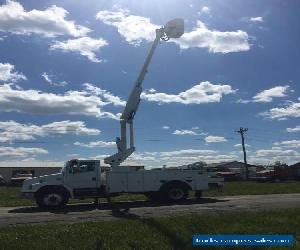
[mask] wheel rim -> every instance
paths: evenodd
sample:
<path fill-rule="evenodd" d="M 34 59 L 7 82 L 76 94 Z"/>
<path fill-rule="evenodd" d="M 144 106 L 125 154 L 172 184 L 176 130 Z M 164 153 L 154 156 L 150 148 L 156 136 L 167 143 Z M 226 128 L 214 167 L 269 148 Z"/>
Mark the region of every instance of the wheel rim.
<path fill-rule="evenodd" d="M 172 188 L 169 192 L 169 197 L 173 200 L 178 200 L 182 199 L 184 195 L 184 191 L 180 188 Z"/>
<path fill-rule="evenodd" d="M 60 205 L 62 201 L 62 197 L 58 194 L 54 193 L 49 193 L 51 194 L 47 194 L 43 199 L 45 205 L 50 206 L 56 206 Z"/>

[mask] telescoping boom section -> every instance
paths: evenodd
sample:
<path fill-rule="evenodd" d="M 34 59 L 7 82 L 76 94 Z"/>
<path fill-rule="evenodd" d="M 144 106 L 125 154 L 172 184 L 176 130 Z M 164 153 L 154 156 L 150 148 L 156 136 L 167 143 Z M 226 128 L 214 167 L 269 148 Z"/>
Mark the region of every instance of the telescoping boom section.
<path fill-rule="evenodd" d="M 166 41 L 172 38 L 177 38 L 181 37 L 184 32 L 184 21 L 181 19 L 173 19 L 164 26 L 156 30 L 156 37 L 147 56 L 143 66 L 132 90 L 120 119 L 121 135 L 115 139 L 116 141 L 118 152 L 104 159 L 104 162 L 111 165 L 112 167 L 117 166 L 121 163 L 135 151 L 134 140 L 134 132 L 133 123 L 134 117 L 136 113 L 140 102 L 140 98 L 142 91 L 142 83 L 145 77 L 149 65 L 155 50 L 160 41 Z M 128 148 L 127 133 L 129 127 L 130 138 L 129 142 L 129 146 Z"/>

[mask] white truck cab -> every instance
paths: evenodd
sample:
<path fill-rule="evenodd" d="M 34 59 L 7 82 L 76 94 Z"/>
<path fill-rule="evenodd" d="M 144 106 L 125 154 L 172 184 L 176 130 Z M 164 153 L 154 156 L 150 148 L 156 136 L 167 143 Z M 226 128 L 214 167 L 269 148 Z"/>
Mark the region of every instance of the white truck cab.
<path fill-rule="evenodd" d="M 209 189 L 210 186 L 223 187 L 223 178 L 213 177 L 215 178 L 208 177 L 206 168 L 201 168 L 196 170 L 184 169 L 161 169 L 145 170 L 142 168 L 134 166 L 122 166 L 114 167 L 109 170 L 105 167 L 101 168 L 99 160 L 70 160 L 65 164 L 60 173 L 32 178 L 24 181 L 22 188 L 22 197 L 35 199 L 38 206 L 50 208 L 60 207 L 66 204 L 70 198 L 79 198 L 77 199 L 108 197 L 115 196 L 124 193 L 140 193 L 144 194 L 151 199 L 158 199 L 167 200 L 175 202 L 185 200 L 188 195 L 188 191 L 193 190 L 200 196 L 201 192 Z"/>

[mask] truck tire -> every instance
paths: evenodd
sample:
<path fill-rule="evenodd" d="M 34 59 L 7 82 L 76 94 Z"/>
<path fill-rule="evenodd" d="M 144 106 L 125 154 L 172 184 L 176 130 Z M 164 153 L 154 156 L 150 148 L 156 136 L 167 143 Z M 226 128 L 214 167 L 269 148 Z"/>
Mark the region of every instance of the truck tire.
<path fill-rule="evenodd" d="M 55 209 L 63 207 L 68 202 L 69 198 L 69 197 L 66 193 L 61 190 L 53 188 L 49 188 L 51 189 L 45 189 L 37 193 L 36 198 L 36 202 L 37 204 L 40 208 Z"/>
<path fill-rule="evenodd" d="M 186 199 L 188 195 L 188 189 L 183 185 L 175 184 L 177 185 L 167 185 L 163 190 L 164 195 L 167 199 L 169 201 L 173 202 L 177 202 L 182 201 Z"/>

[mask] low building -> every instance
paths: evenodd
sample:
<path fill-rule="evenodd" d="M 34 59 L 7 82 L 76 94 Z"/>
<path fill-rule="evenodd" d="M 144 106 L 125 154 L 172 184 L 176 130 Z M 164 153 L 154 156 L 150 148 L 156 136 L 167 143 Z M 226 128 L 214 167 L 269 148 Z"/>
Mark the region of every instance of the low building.
<path fill-rule="evenodd" d="M 220 172 L 223 168 L 224 171 L 230 171 L 238 173 L 243 177 L 245 177 L 245 164 L 242 162 L 237 161 L 233 161 L 231 162 L 225 162 L 208 164 L 208 167 L 211 168 L 215 168 L 219 170 Z M 249 164 L 246 165 L 248 165 L 249 177 L 254 177 L 256 174 L 257 166 Z"/>
<path fill-rule="evenodd" d="M 4 161 L 0 162 L 0 176 L 2 176 L 5 182 L 5 183 L 10 184 L 12 178 L 15 178 L 21 175 L 32 176 L 32 177 L 50 174 L 58 173 L 64 165 L 64 162 L 52 162 L 48 161 L 40 162 L 42 161 L 37 162 L 15 161 Z"/>

